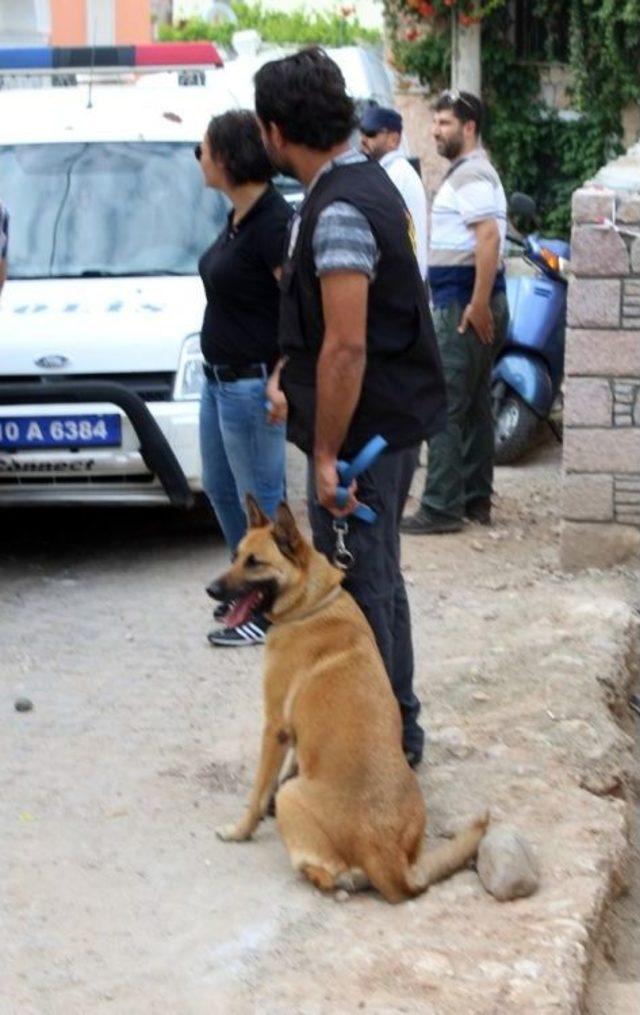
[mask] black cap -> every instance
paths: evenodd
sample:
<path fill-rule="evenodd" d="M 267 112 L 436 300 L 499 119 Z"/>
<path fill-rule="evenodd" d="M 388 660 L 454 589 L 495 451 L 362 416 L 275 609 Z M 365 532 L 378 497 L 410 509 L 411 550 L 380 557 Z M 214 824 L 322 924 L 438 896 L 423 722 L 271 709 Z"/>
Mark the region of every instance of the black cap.
<path fill-rule="evenodd" d="M 382 130 L 386 130 L 401 133 L 403 126 L 402 117 L 396 110 L 389 108 L 370 106 L 364 112 L 360 121 L 360 131 L 368 133 L 376 133 Z"/>

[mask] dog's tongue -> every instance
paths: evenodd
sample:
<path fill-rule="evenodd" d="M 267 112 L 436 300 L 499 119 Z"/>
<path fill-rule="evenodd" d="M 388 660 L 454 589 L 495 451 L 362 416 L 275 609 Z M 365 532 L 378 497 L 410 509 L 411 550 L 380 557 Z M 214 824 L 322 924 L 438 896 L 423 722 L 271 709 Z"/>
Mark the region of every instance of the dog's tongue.
<path fill-rule="evenodd" d="M 240 626 L 246 622 L 261 598 L 260 591 L 253 591 L 247 595 L 236 600 L 232 607 L 226 615 L 224 622 L 227 627 L 236 627 Z"/>

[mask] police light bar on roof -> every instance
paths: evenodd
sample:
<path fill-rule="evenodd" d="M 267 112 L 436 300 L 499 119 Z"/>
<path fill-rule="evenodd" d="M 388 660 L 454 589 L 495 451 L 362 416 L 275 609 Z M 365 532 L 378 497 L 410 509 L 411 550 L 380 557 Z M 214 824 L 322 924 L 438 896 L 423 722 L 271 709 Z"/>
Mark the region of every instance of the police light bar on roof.
<path fill-rule="evenodd" d="M 158 67 L 221 66 L 223 62 L 217 49 L 211 42 L 167 42 L 125 46 L 0 48 L 0 74 L 4 71 L 41 71 L 88 70 L 94 68 L 125 68 L 129 69 Z"/>

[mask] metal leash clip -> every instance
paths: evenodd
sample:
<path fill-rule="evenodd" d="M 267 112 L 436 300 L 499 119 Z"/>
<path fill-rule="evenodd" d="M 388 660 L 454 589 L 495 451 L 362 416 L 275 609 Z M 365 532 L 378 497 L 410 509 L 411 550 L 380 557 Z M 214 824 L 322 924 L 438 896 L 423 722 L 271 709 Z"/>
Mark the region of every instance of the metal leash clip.
<path fill-rule="evenodd" d="M 352 567 L 355 559 L 353 554 L 347 548 L 345 542 L 345 538 L 349 531 L 348 524 L 345 519 L 333 519 L 333 529 L 336 535 L 336 544 L 332 559 L 334 565 L 345 572 Z"/>

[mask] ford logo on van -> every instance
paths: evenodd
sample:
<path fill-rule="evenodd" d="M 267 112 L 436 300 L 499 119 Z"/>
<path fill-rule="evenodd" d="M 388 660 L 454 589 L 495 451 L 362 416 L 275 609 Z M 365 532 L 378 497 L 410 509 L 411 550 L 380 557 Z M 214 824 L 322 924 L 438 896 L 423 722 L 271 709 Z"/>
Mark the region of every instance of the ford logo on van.
<path fill-rule="evenodd" d="M 36 365 L 45 369 L 60 369 L 71 364 L 68 358 L 62 355 L 46 355 L 35 360 L 35 365 Z"/>

